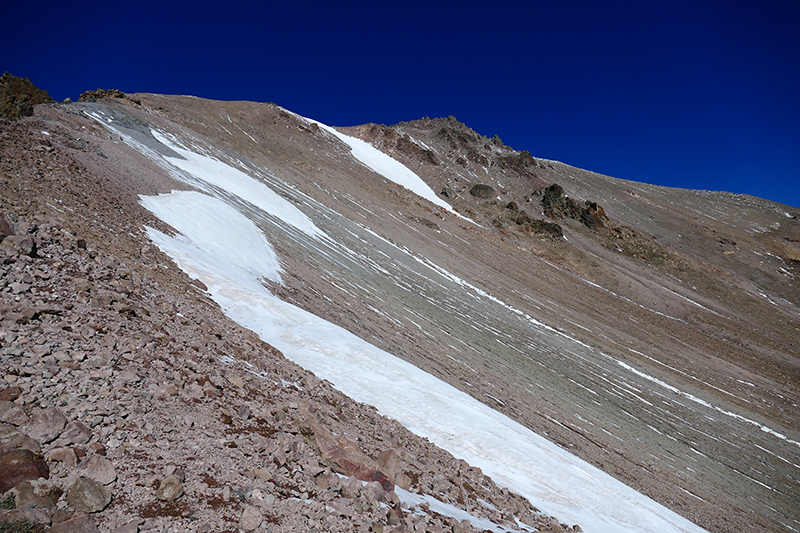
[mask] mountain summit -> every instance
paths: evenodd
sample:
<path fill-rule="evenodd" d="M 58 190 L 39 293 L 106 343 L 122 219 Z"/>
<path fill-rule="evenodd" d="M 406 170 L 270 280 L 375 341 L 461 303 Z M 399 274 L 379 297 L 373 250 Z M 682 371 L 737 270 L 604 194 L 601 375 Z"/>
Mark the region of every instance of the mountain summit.
<path fill-rule="evenodd" d="M 34 116 L 0 124 L 3 231 L 2 330 L 4 374 L 0 376 L 5 455 L 27 444 L 35 474 L 12 490 L 18 506 L 47 492 L 52 502 L 24 515 L 45 521 L 89 520 L 103 528 L 288 531 L 521 531 L 582 529 L 588 531 L 780 531 L 799 528 L 800 413 L 798 329 L 800 325 L 800 210 L 757 198 L 718 192 L 671 189 L 609 177 L 530 155 L 473 131 L 453 117 L 334 129 L 270 103 L 220 102 L 191 97 L 95 91 L 81 102 L 36 105 Z M 79 479 L 90 479 L 100 486 L 82 489 Z M 90 520 L 67 512 L 92 512 Z"/>

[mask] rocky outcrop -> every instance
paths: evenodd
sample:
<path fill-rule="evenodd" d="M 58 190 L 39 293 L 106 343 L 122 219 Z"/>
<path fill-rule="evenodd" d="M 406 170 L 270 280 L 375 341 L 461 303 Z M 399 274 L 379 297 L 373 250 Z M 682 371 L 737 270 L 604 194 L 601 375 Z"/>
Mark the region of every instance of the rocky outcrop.
<path fill-rule="evenodd" d="M 17 120 L 24 117 L 33 115 L 33 106 L 38 104 L 54 102 L 47 91 L 38 88 L 27 78 L 20 78 L 12 75 L 7 72 L 0 77 L 0 118 L 12 120 Z"/>
<path fill-rule="evenodd" d="M 588 228 L 598 230 L 603 228 L 608 219 L 602 207 L 595 202 L 587 201 L 581 203 L 565 195 L 563 188 L 557 184 L 553 184 L 540 191 L 537 191 L 536 195 L 541 194 L 541 203 L 545 215 L 552 219 L 556 219 L 567 218 L 579 221 Z"/>

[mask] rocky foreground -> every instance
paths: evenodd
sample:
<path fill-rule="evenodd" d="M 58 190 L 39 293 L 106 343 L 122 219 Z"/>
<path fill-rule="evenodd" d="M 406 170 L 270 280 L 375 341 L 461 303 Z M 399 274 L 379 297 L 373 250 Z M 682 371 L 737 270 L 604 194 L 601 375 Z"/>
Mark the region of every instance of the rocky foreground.
<path fill-rule="evenodd" d="M 540 514 L 528 501 L 497 486 L 480 472 L 364 405 L 356 403 L 290 361 L 251 332 L 228 320 L 205 294 L 203 285 L 189 279 L 165 256 L 146 242 L 142 224 L 157 225 L 137 204 L 136 193 L 95 172 L 84 162 L 87 145 L 77 124 L 72 132 L 45 121 L 58 106 L 39 106 L 36 115 L 16 122 L 0 121 L 0 369 L 0 531 L 113 532 L 161 531 L 188 532 L 256 531 L 467 532 L 482 530 L 454 511 L 445 516 L 435 503 L 403 503 L 397 493 L 424 495 L 507 528 L 528 531 L 580 531 Z"/>

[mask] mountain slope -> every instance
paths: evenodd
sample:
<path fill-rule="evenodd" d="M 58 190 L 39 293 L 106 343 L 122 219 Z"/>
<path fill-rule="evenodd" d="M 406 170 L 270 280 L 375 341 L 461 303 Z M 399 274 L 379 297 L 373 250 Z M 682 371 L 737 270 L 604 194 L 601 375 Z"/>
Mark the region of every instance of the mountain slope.
<path fill-rule="evenodd" d="M 121 131 L 145 147 L 175 158 L 148 129 L 160 130 L 178 144 L 213 156 L 263 180 L 332 238 L 321 244 L 278 216 L 258 221 L 275 249 L 286 276 L 267 284 L 275 294 L 434 374 L 710 530 L 797 528 L 798 374 L 797 210 L 757 199 L 717 193 L 672 190 L 608 178 L 515 151 L 495 140 L 485 139 L 453 119 L 426 119 L 391 127 L 371 125 L 341 130 L 366 139 L 414 171 L 461 216 L 428 202 L 359 163 L 342 140 L 312 122 L 269 104 L 214 102 L 194 98 L 135 95 L 141 106 L 111 99 L 71 107 L 80 116 L 90 113 L 111 126 L 109 142 Z M 103 167 L 118 165 L 135 193 L 150 195 L 175 188 L 144 157 L 120 147 L 127 160 L 97 161 Z M 109 134 L 99 128 L 91 134 L 98 140 Z M 251 206 L 241 208 L 256 217 Z"/>

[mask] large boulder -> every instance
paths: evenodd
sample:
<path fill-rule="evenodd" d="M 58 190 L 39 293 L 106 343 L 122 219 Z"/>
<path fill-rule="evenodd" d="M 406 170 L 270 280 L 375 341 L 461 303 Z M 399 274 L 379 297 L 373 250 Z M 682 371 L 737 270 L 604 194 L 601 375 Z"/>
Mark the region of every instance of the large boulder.
<path fill-rule="evenodd" d="M 111 491 L 99 482 L 89 478 L 84 477 L 80 477 L 73 485 L 68 492 L 66 500 L 69 506 L 79 513 L 92 513 L 102 511 L 111 501 Z"/>
<path fill-rule="evenodd" d="M 23 481 L 49 477 L 49 470 L 45 462 L 42 457 L 26 449 L 17 449 L 5 453 L 0 458 L 0 494 L 4 493 Z"/>
<path fill-rule="evenodd" d="M 394 481 L 383 472 L 377 462 L 365 454 L 357 444 L 348 439 L 336 435 L 324 426 L 314 417 L 306 412 L 303 419 L 299 421 L 300 430 L 305 436 L 310 445 L 318 451 L 322 457 L 321 462 L 335 471 L 346 476 L 352 476 L 362 481 L 378 481 L 385 491 L 394 491 Z"/>
<path fill-rule="evenodd" d="M 495 189 L 488 185 L 483 184 L 479 184 L 472 187 L 469 192 L 473 196 L 479 198 L 485 199 L 489 199 L 493 198 L 496 194 Z"/>

